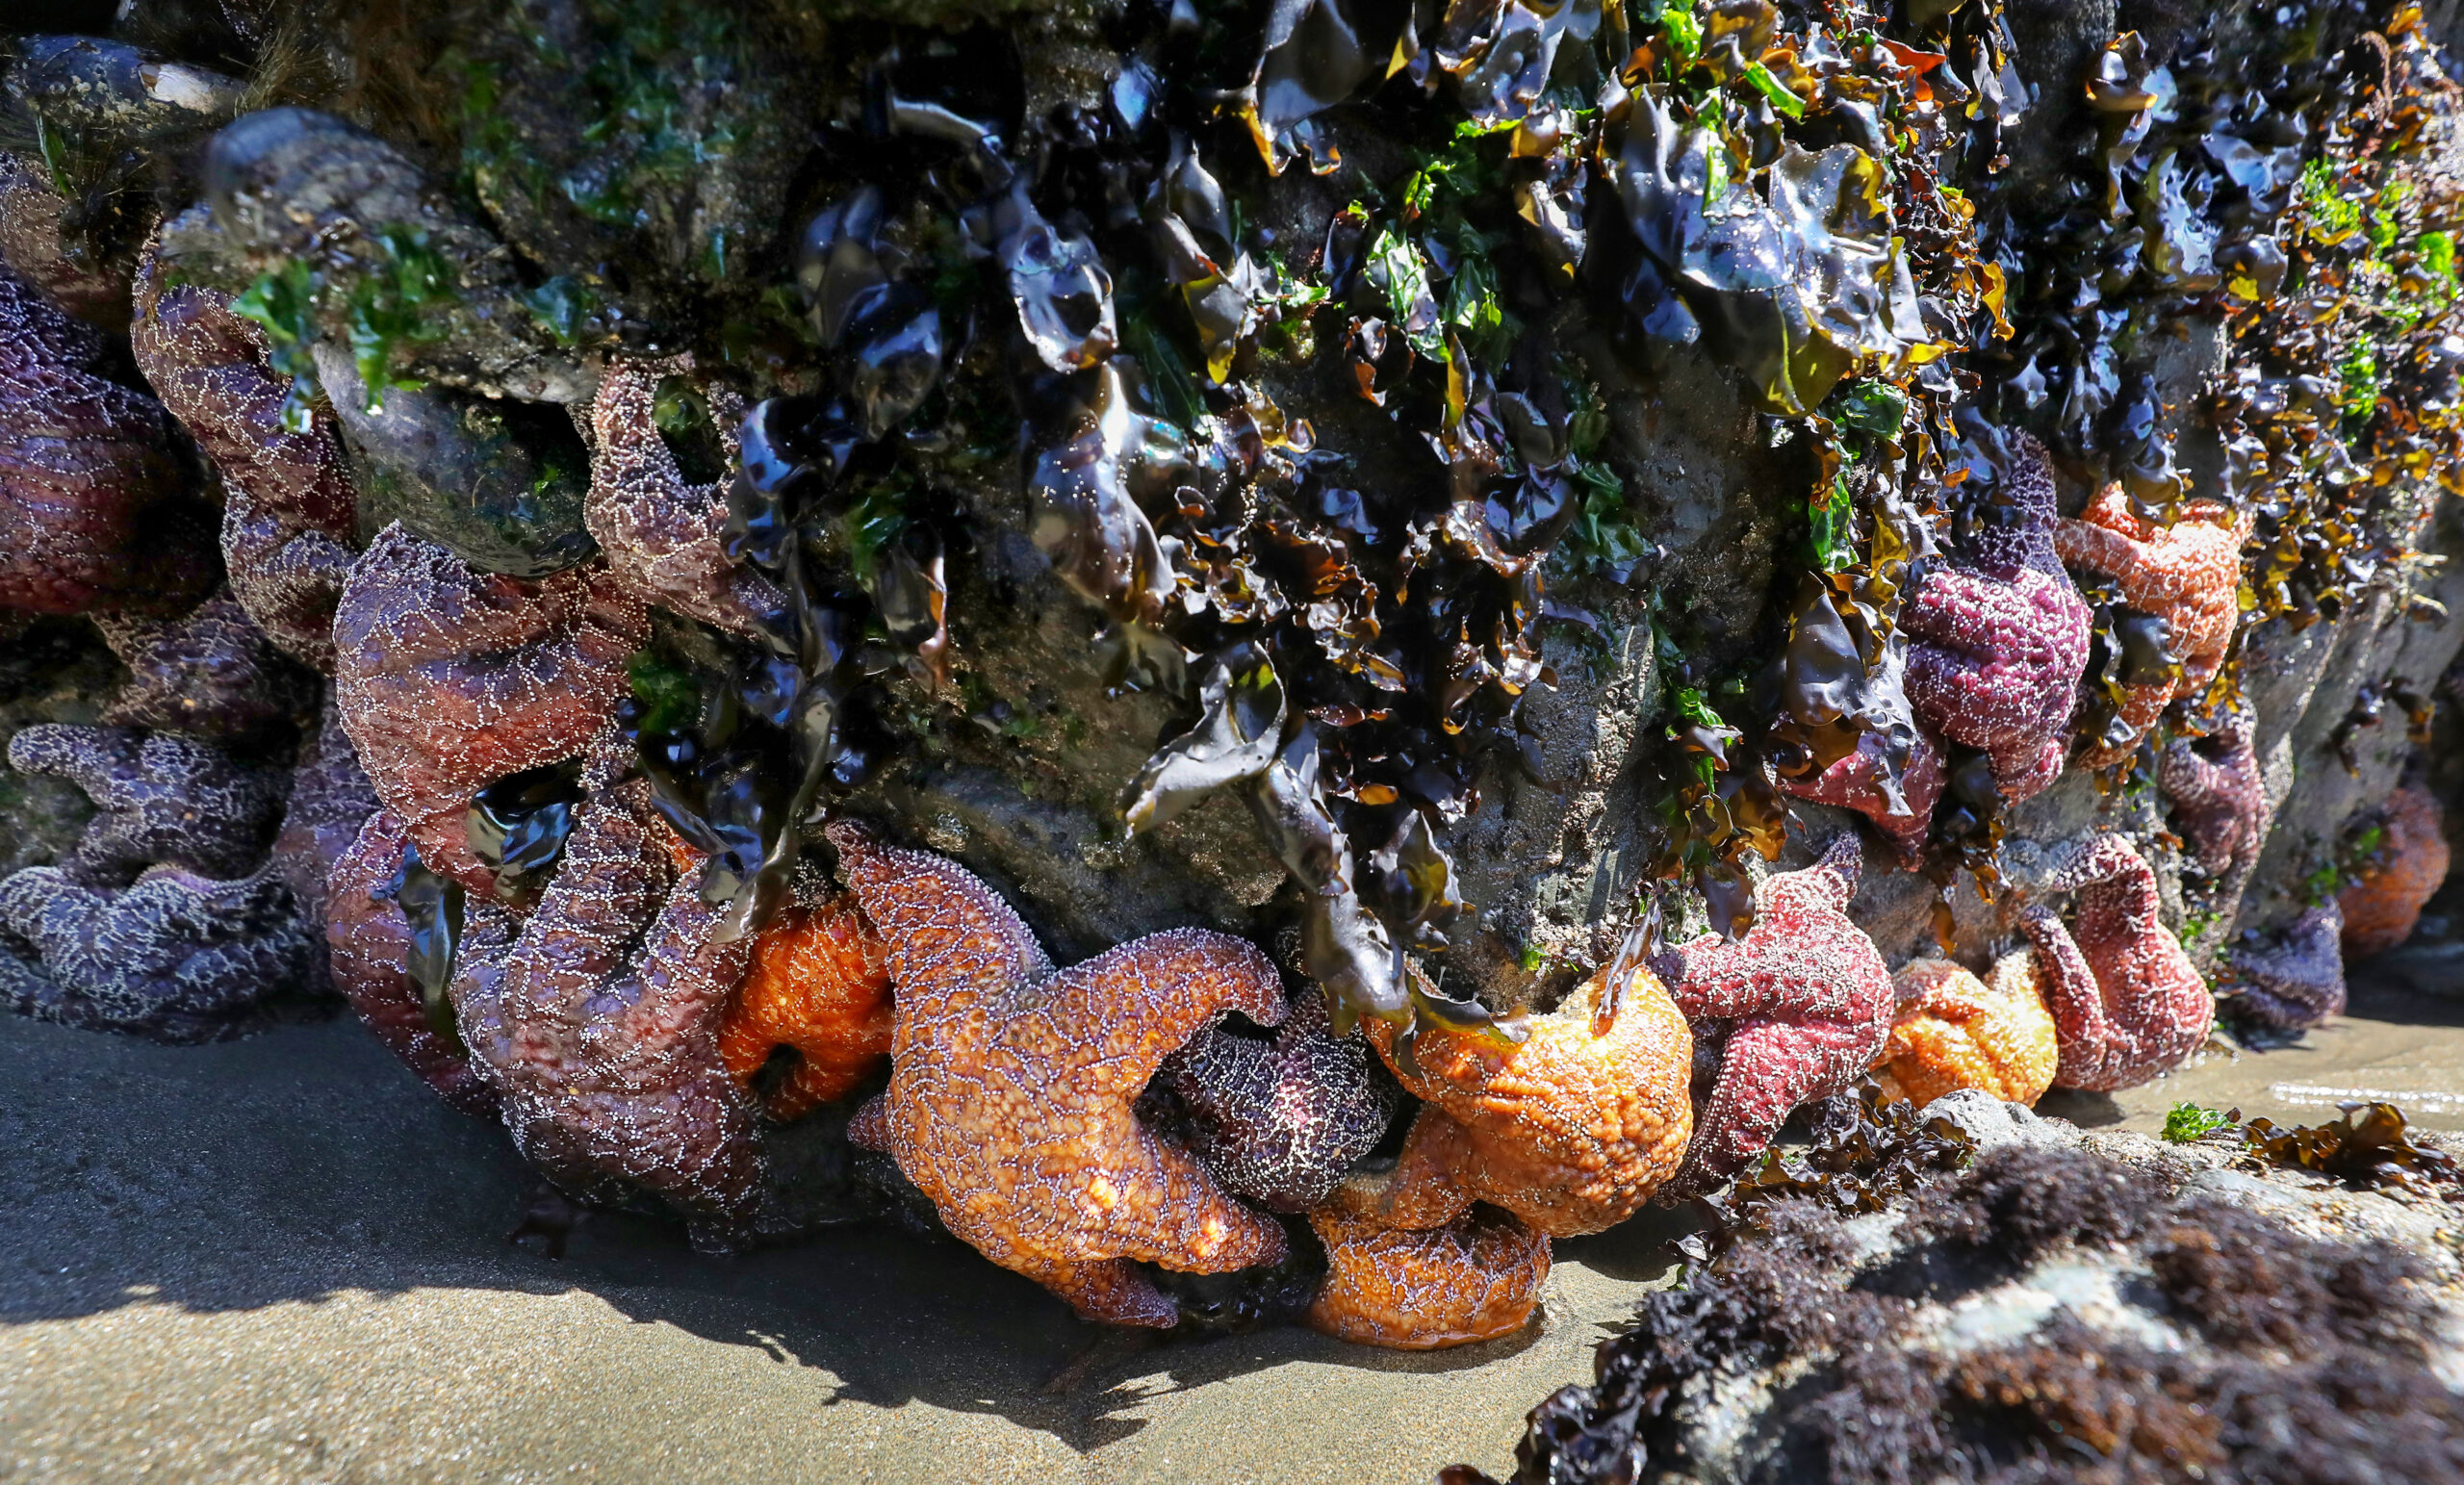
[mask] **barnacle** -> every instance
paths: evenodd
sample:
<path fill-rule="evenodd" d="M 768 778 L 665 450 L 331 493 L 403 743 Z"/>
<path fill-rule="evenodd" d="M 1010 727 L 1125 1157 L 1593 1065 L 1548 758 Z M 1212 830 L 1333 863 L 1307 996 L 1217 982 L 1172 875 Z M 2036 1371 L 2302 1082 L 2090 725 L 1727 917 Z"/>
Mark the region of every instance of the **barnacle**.
<path fill-rule="evenodd" d="M 890 1088 L 860 1114 L 850 1138 L 891 1153 L 957 1235 L 1001 1265 L 1042 1282 L 1086 1317 L 1115 1323 L 1170 1327 L 1178 1311 L 1128 1260 L 1196 1272 L 1220 1272 L 1280 1260 L 1288 1250 L 1281 1227 L 1225 1195 L 1193 1155 L 1161 1141 L 1139 1122 L 1130 1106 L 1168 1055 L 1227 1009 L 1266 1026 L 1280 1023 L 1286 1010 L 1277 973 L 1254 947 L 1219 935 L 1190 929 L 1150 935 L 1057 974 L 1017 916 L 981 883 L 942 858 L 883 845 L 864 828 L 842 822 L 829 828 L 844 873 L 888 950 L 896 1011 Z"/>
<path fill-rule="evenodd" d="M 614 706 L 627 682 L 626 661 L 646 635 L 640 604 L 621 594 L 605 567 L 586 564 L 533 581 L 479 573 L 448 550 L 395 525 L 380 532 L 353 567 L 338 606 L 336 692 L 346 727 L 380 800 L 405 822 L 425 861 L 446 876 L 485 892 L 494 883 L 468 841 L 464 813 L 478 790 L 510 774 L 578 756 L 612 724 Z"/>

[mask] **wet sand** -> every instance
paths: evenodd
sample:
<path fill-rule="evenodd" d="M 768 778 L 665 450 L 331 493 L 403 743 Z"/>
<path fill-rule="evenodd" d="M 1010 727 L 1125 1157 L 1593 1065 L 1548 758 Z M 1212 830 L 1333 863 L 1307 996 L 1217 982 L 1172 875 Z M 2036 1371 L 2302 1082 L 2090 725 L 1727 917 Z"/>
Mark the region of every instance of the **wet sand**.
<path fill-rule="evenodd" d="M 1664 1215 L 1558 1247 L 1542 1324 L 1517 1338 L 1428 1356 L 1356 1349 L 1300 1331 L 1161 1345 L 1098 1334 L 1035 1287 L 947 1242 L 860 1228 L 731 1261 L 694 1256 L 673 1227 L 627 1217 L 590 1218 L 561 1263 L 506 1243 L 528 1185 L 500 1132 L 443 1110 L 347 1019 L 200 1050 L 159 1047 L 0 1019 L 0 1479 L 312 1481 L 631 1479 L 1422 1482 L 1454 1459 L 1504 1472 L 1526 1410 L 1555 1386 L 1589 1378 L 1591 1349 L 1669 1269 Z M 2147 1090 L 2048 1106 L 2081 1122 L 2152 1129 L 2178 1098 L 2314 1121 L 2325 1113 L 2301 1088 L 2442 1094 L 2422 1121 L 2464 1130 L 2464 1002 L 2378 984 L 2356 990 L 2352 1017 L 2290 1048 L 2207 1062 Z"/>

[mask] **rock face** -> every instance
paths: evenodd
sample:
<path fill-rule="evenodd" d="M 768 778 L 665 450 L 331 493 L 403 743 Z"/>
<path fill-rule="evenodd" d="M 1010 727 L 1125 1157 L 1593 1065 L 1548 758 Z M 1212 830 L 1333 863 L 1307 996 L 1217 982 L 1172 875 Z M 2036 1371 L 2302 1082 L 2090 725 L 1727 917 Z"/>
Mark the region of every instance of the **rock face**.
<path fill-rule="evenodd" d="M 1514 1479 L 1533 1485 L 1636 1479 L 1703 1482 L 2074 1478 L 2066 1463 L 2083 1441 L 2118 1478 L 2160 1468 L 2244 1478 L 2451 1477 L 2464 1466 L 2464 1408 L 2443 1381 L 2458 1363 L 2458 1273 L 2440 1192 L 2358 1192 L 2328 1177 L 2264 1168 L 2214 1141 L 2167 1146 L 2140 1136 L 2092 1136 L 1971 1091 L 1940 1099 L 1923 1116 L 1973 1142 L 1973 1164 L 1872 1215 L 1843 1216 L 1822 1191 L 1759 1205 L 1732 1248 L 1644 1304 L 1634 1331 L 1603 1346 L 1597 1386 L 1566 1388 L 1534 1410 Z"/>

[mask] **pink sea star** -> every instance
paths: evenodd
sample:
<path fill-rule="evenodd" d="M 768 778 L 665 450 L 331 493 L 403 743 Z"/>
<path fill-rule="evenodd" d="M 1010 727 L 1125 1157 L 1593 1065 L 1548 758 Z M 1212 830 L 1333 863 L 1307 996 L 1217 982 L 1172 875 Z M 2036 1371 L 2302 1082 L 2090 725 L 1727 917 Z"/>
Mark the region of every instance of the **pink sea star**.
<path fill-rule="evenodd" d="M 400 820 L 382 810 L 369 817 L 327 876 L 323 912 L 325 941 L 333 982 L 372 1034 L 450 1106 L 477 1116 L 494 1116 L 500 1108 L 497 1090 L 474 1066 L 458 1037 L 442 1034 L 428 1022 L 422 998 L 405 966 L 411 948 L 410 926 L 392 894 L 409 839 Z"/>
<path fill-rule="evenodd" d="M 2169 648 L 2181 665 L 2178 678 L 2131 685 L 2118 721 L 2127 739 L 2103 744 L 2081 756 L 2090 768 L 2104 768 L 2126 756 L 2171 700 L 2202 694 L 2220 670 L 2239 617 L 2240 550 L 2250 532 L 2255 516 L 2202 498 L 2186 502 L 2172 526 L 2160 527 L 2135 513 L 2119 484 L 2108 486 L 2078 519 L 2059 521 L 2054 541 L 2064 562 L 2115 579 L 2127 605 L 2167 621 Z"/>
<path fill-rule="evenodd" d="M 1290 1016 L 1272 1039 L 1237 1034 L 1221 1024 L 1201 1032 L 1162 1063 L 1159 1080 L 1171 1088 L 1192 1118 L 1194 1150 L 1223 1187 L 1278 1212 L 1300 1213 L 1322 1202 L 1351 1166 L 1377 1143 L 1393 1120 L 1400 1097 L 1393 1085 L 1372 1070 L 1372 1050 L 1359 1037 L 1334 1038 L 1322 992 L 1310 991 L 1294 996 Z"/>
<path fill-rule="evenodd" d="M 2249 870 L 2266 837 L 2270 815 L 2261 770 L 2252 746 L 2252 719 L 2246 705 L 2236 705 L 2213 733 L 2196 743 L 2187 738 L 2174 741 L 2159 760 L 2158 781 L 2202 868 L 2215 880 L 2228 882 Z"/>
<path fill-rule="evenodd" d="M 323 673 L 333 671 L 333 610 L 352 562 L 356 497 L 329 414 L 317 413 L 304 431 L 285 427 L 283 414 L 292 380 L 270 369 L 264 332 L 229 311 L 229 296 L 195 285 L 174 285 L 151 243 L 137 273 L 131 343 L 138 365 L 170 413 L 186 427 L 222 476 L 225 492 L 220 546 L 239 605 L 287 653 Z"/>
<path fill-rule="evenodd" d="M 172 451 L 170 423 L 155 401 L 94 372 L 103 349 L 95 331 L 69 319 L 14 275 L 0 268 L 0 606 L 60 615 L 120 607 L 173 614 L 190 606 L 211 586 L 213 574 L 199 508 L 181 498 L 186 476 Z"/>
<path fill-rule="evenodd" d="M 2090 611 L 2064 571 L 2053 539 L 2055 486 L 2041 447 L 2024 434 L 2011 440 L 2020 457 L 2000 484 L 2005 500 L 1990 509 L 1998 524 L 1982 525 L 1966 543 L 1965 559 L 1933 568 L 1907 606 L 1900 623 L 1912 641 L 1906 690 L 1920 721 L 1946 738 L 1986 752 L 1997 789 L 2008 803 L 2027 799 L 2049 785 L 2062 770 L 2068 720 L 2089 650 Z"/>
<path fill-rule="evenodd" d="M 149 865 L 167 862 L 210 878 L 234 879 L 249 874 L 265 855 L 283 807 L 284 780 L 278 772 L 242 764 L 213 747 L 174 733 L 144 734 L 123 729 L 47 724 L 23 729 L 9 741 L 8 761 L 18 771 L 64 778 L 86 793 L 98 808 L 73 852 L 62 865 L 66 879 L 85 885 L 122 886 Z"/>
<path fill-rule="evenodd" d="M 1913 864 L 1922 858 L 1934 809 L 1945 788 L 1946 769 L 1939 749 L 1919 730 L 1898 781 L 1897 799 L 1889 785 L 1882 737 L 1870 731 L 1860 736 L 1858 750 L 1842 756 L 1820 774 L 1795 780 L 1781 779 L 1779 788 L 1799 798 L 1862 812 L 1890 839 L 1903 862 Z"/>
<path fill-rule="evenodd" d="M 829 828 L 844 874 L 889 951 L 896 1010 L 890 1086 L 850 1126 L 851 1140 L 888 1150 L 955 1234 L 996 1263 L 1040 1281 L 1091 1319 L 1163 1328 L 1176 1323 L 1179 1308 L 1129 1261 L 1209 1274 L 1281 1261 L 1288 1249 L 1281 1227 L 1225 1193 L 1192 1154 L 1154 1137 L 1131 1107 L 1166 1057 L 1227 1010 L 1271 1027 L 1286 1016 L 1279 976 L 1256 947 L 1219 934 L 1182 929 L 1150 935 L 1057 973 L 1017 915 L 978 880 L 940 857 L 886 847 L 864 829 L 843 821 Z"/>
<path fill-rule="evenodd" d="M 2345 1010 L 2347 995 L 2341 940 L 2345 925 L 2340 908 L 2333 900 L 2306 910 L 2271 945 L 2238 948 L 2231 955 L 2234 993 L 2246 1009 L 2263 1020 L 2279 1027 L 2297 1028 L 2316 1024 Z"/>
<path fill-rule="evenodd" d="M 111 725 L 173 730 L 221 741 L 247 742 L 289 731 L 314 705 L 319 686 L 315 677 L 279 652 L 226 590 L 173 620 L 127 614 L 94 616 L 105 641 L 131 673 L 131 679 L 104 715 Z"/>
<path fill-rule="evenodd" d="M 472 795 L 512 773 L 582 755 L 608 724 L 628 681 L 626 661 L 647 637 L 647 617 L 640 604 L 619 591 L 605 565 L 592 561 L 533 581 L 476 572 L 445 548 L 394 525 L 379 534 L 354 567 L 336 611 L 337 692 L 346 729 L 380 800 L 404 821 L 429 867 L 484 893 L 494 882 L 469 847 L 465 821 Z"/>
<path fill-rule="evenodd" d="M 2159 895 L 2154 874 L 2143 858 L 2119 835 L 2099 835 L 2045 883 L 2044 893 L 2072 892 L 2074 908 L 2068 928 L 2046 907 L 2032 908 L 2019 925 L 2037 949 L 2061 1047 L 2055 1087 L 2103 1091 L 2137 1086 L 2177 1066 L 2205 1041 L 2214 1020 L 2214 998 L 2175 938 L 2158 920 Z"/>
<path fill-rule="evenodd" d="M 558 869 L 527 921 L 473 893 L 450 991 L 460 1035 L 501 1101 L 503 1120 L 526 1157 L 553 1181 L 583 1200 L 619 1200 L 636 1189 L 658 1197 L 686 1218 L 698 1245 L 725 1248 L 747 1234 L 761 1193 L 763 1167 L 752 1103 L 728 1073 L 717 1043 L 723 1007 L 745 967 L 750 940 L 715 938 L 723 909 L 703 903 L 682 858 L 689 855 L 651 806 L 648 784 L 635 781 L 603 791 L 580 805 Z"/>
<path fill-rule="evenodd" d="M 1732 1021 L 1710 1099 L 1699 1117 L 1684 1165 L 1661 1191 L 1667 1196 L 1696 1194 L 1734 1174 L 1764 1149 L 1795 1106 L 1840 1091 L 1864 1072 L 1887 1041 L 1897 1003 L 1891 978 L 1876 946 L 1845 914 L 1861 870 L 1861 846 L 1854 832 L 1837 837 L 1813 866 L 1770 877 L 1758 894 L 1758 918 L 1744 938 L 1727 944 L 1708 935 L 1659 957 L 1653 962 L 1688 1022 Z"/>
<path fill-rule="evenodd" d="M 757 634 L 760 617 L 783 606 L 783 595 L 760 574 L 730 560 L 721 544 L 727 483 L 688 484 L 653 419 L 657 386 L 665 377 L 690 373 L 690 356 L 654 360 L 615 358 L 603 372 L 592 413 L 596 446 L 584 524 L 601 546 L 617 579 L 634 598 L 737 633 Z M 707 382 L 704 389 L 730 459 L 735 456 L 743 402 L 722 383 Z"/>

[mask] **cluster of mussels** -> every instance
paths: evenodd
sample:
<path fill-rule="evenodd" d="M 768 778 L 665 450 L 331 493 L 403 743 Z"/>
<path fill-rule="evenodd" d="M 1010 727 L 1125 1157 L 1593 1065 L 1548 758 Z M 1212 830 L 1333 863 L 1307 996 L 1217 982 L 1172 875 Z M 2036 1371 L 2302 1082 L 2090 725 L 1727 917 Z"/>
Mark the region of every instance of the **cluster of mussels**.
<path fill-rule="evenodd" d="M 59 1020 L 197 1038 L 255 1025 L 269 986 L 333 985 L 417 1072 L 580 1199 L 657 1204 L 718 1247 L 794 1226 L 780 1132 L 829 1104 L 957 1236 L 1102 1320 L 1151 1325 L 1292 1310 L 1348 1339 L 1424 1347 L 1510 1333 L 1531 1314 L 1553 1239 L 1749 1176 L 1740 1203 L 1808 1185 L 1765 1156 L 1788 1111 L 1879 1076 L 1908 1097 L 2131 1087 L 2193 1055 L 2216 1014 L 2139 847 L 2099 830 L 2045 872 L 1990 978 L 1932 959 L 1893 976 L 1848 909 L 1865 856 L 1853 828 L 1804 870 L 1773 874 L 1795 797 L 1869 815 L 1906 864 L 1994 887 L 2005 808 L 2174 726 L 2162 781 L 2210 874 L 2248 873 L 2265 817 L 2232 659 L 2253 625 L 2334 608 L 2397 568 L 2424 479 L 2452 480 L 2449 205 L 2408 166 L 2446 126 L 2419 20 L 2322 6 L 2280 38 L 2225 38 L 2229 18 L 2113 41 L 2083 84 L 2098 130 L 2087 175 L 2020 157 L 2017 41 L 1999 5 L 1694 3 L 1127 5 L 1032 67 L 1016 32 L 810 22 L 656 0 L 547 0 L 364 35 L 326 16 L 128 6 L 124 38 L 23 38 L 0 76 L 0 605 L 53 625 L 89 615 L 132 677 L 102 725 L 22 730 L 10 762 L 72 780 L 98 810 L 69 856 L 0 882 L 0 978 L 19 1009 Z M 1019 618 L 1039 581 L 1079 619 L 1090 666 L 1174 718 L 1116 800 L 1128 837 L 1229 807 L 1283 876 L 1289 963 L 1211 930 L 1154 933 L 1059 970 L 1015 910 L 959 861 L 894 843 L 878 818 L 954 719 L 1000 732 L 967 638 Z M 1662 680 L 1657 848 L 1622 948 L 1543 1011 L 1439 987 L 1467 913 L 1453 850 L 1491 791 L 1548 767 L 1528 700 L 1612 621 L 1651 634 Z M 1804 476 L 1755 667 L 1698 664 L 1613 448 L 1611 401 L 1690 357 L 1731 375 Z M 2237 350 L 2200 409 L 2230 457 L 2220 494 L 2194 494 L 2153 386 L 2161 333 L 2220 317 Z M 2395 801 L 2380 861 L 2312 935 L 2410 921 L 2446 869 L 2443 840 Z M 2341 1004 L 2341 968 L 2292 948 L 2248 966 L 2251 1004 L 2298 1022 Z M 1698 888 L 1712 932 L 1664 944 L 1659 897 Z M 1164 1273 L 1250 1276 L 1230 1299 Z M 2075 521 L 2059 490 L 2105 485 Z"/>

